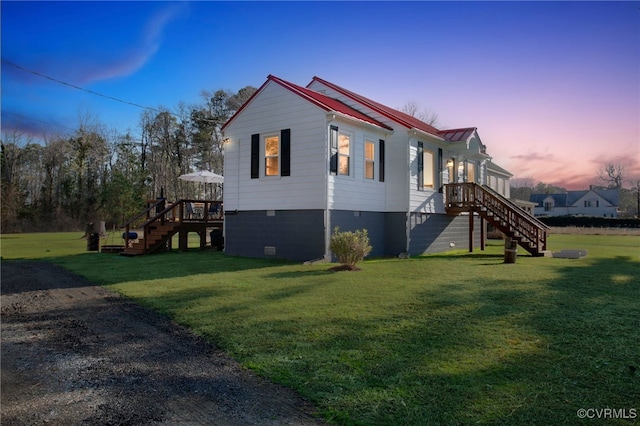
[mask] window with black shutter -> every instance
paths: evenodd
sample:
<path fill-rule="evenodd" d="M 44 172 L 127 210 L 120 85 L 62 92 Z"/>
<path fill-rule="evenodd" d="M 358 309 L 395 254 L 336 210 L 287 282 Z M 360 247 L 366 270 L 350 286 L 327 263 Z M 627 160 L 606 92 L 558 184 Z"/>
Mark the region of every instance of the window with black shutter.
<path fill-rule="evenodd" d="M 422 190 L 424 187 L 424 160 L 423 156 L 424 150 L 423 143 L 418 141 L 417 146 L 417 159 L 418 171 L 417 176 L 418 182 L 418 190 Z"/>
<path fill-rule="evenodd" d="M 290 176 L 290 129 L 282 129 L 281 132 L 281 176 Z"/>
<path fill-rule="evenodd" d="M 259 178 L 260 149 L 260 134 L 253 134 L 251 137 L 251 179 Z"/>
<path fill-rule="evenodd" d="M 384 182 L 385 178 L 385 141 L 381 139 L 379 141 L 379 180 L 380 182 Z"/>
<path fill-rule="evenodd" d="M 329 136 L 330 142 L 330 173 L 337 176 L 338 170 L 338 126 L 330 126 L 330 132 Z"/>
<path fill-rule="evenodd" d="M 438 179 L 437 183 L 439 190 L 440 193 L 444 192 L 443 191 L 443 152 L 442 148 L 438 148 L 438 155 L 437 159 L 438 169 Z"/>

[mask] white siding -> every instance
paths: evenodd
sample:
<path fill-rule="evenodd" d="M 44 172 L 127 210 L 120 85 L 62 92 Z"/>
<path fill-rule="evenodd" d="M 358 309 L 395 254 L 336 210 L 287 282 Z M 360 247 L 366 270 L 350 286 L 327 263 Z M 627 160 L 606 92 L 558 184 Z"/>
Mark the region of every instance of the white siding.
<path fill-rule="evenodd" d="M 225 129 L 225 137 L 229 138 L 229 142 L 225 145 L 225 160 L 224 165 L 226 181 L 224 188 L 225 211 L 243 210 L 324 209 L 326 189 L 325 180 L 327 167 L 326 152 L 326 112 L 275 83 L 269 82 L 263 89 Z M 264 149 L 262 136 L 269 133 L 278 134 L 283 129 L 291 129 L 291 176 L 281 177 L 264 177 Z M 251 134 L 261 134 L 260 178 L 251 180 Z"/>
<path fill-rule="evenodd" d="M 617 217 L 617 208 L 600 196 L 594 192 L 589 191 L 575 203 L 569 210 L 571 214 L 588 216 L 609 217 Z M 584 205 L 586 201 L 587 205 Z"/>
<path fill-rule="evenodd" d="M 377 131 L 369 126 L 360 126 L 352 122 L 337 118 L 327 125 L 338 126 L 339 132 L 350 135 L 350 176 L 340 175 L 328 175 L 328 208 L 338 210 L 371 211 L 405 211 L 395 191 L 388 191 L 389 188 L 401 188 L 402 183 L 398 181 L 398 168 L 404 164 L 404 158 L 399 164 L 397 152 L 398 147 L 394 140 L 382 131 Z M 375 152 L 374 179 L 365 179 L 365 166 L 364 149 L 365 141 L 374 142 Z M 385 140 L 385 182 L 379 182 L 379 172 L 380 158 L 379 139 Z"/>
<path fill-rule="evenodd" d="M 409 208 L 411 212 L 432 213 L 444 213 L 444 194 L 439 192 L 439 187 L 442 183 L 438 174 L 438 151 L 439 145 L 425 137 L 410 139 L 409 156 L 409 181 L 408 185 L 409 189 Z M 434 182 L 434 188 L 425 187 L 421 189 L 418 188 L 418 162 L 417 155 L 418 151 L 417 147 L 418 142 L 422 142 L 425 151 L 429 151 L 433 153 L 434 162 L 433 166 Z M 443 150 L 442 161 L 443 161 L 442 168 L 446 171 L 446 160 L 451 156 L 450 152 Z"/>

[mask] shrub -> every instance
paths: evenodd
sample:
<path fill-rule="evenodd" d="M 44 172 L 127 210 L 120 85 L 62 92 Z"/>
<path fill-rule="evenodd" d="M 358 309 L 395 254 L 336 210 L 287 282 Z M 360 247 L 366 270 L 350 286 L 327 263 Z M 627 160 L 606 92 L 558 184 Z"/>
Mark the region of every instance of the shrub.
<path fill-rule="evenodd" d="M 336 227 L 330 241 L 330 248 L 333 253 L 341 264 L 347 266 L 348 269 L 355 270 L 355 265 L 362 260 L 371 252 L 372 248 L 369 243 L 368 233 L 366 229 L 358 230 L 354 231 L 340 232 L 338 227 Z"/>

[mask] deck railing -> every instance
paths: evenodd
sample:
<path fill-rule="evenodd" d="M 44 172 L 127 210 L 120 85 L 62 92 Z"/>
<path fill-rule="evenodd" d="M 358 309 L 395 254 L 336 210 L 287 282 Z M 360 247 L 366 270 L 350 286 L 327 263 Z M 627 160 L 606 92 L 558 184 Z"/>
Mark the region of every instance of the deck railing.
<path fill-rule="evenodd" d="M 157 227 L 166 223 L 193 223 L 219 225 L 224 219 L 223 201 L 214 200 L 181 199 L 173 203 L 160 199 L 154 202 L 149 203 L 146 209 L 123 225 L 125 229 L 124 237 L 125 241 L 125 247 L 130 247 L 129 242 L 132 229 L 142 229 L 143 233 L 144 247 L 145 252 L 150 249 L 148 236 L 151 228 Z"/>
<path fill-rule="evenodd" d="M 448 212 L 458 213 L 466 211 L 478 213 L 507 235 L 518 240 L 523 247 L 534 254 L 539 254 L 546 249 L 548 227 L 543 223 L 489 187 L 479 185 L 475 183 L 457 183 L 445 185 L 446 191 L 446 207 Z"/>

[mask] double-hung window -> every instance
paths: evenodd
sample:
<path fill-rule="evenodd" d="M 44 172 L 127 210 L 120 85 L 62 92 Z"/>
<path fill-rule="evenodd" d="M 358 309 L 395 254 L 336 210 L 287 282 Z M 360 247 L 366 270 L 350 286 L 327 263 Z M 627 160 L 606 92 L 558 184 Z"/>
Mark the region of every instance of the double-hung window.
<path fill-rule="evenodd" d="M 423 163 L 424 167 L 423 172 L 423 186 L 429 188 L 434 188 L 434 156 L 433 152 L 428 150 L 423 150 Z"/>
<path fill-rule="evenodd" d="M 418 142 L 417 150 L 418 170 L 418 189 L 422 190 L 425 188 L 434 188 L 434 156 L 433 152 L 429 150 L 425 150 L 423 142 Z"/>
<path fill-rule="evenodd" d="M 265 137 L 265 176 L 279 176 L 279 155 L 280 153 L 279 138 L 277 135 Z"/>
<path fill-rule="evenodd" d="M 374 179 L 375 161 L 375 146 L 374 142 L 369 141 L 365 139 L 365 150 L 364 154 L 365 166 L 365 179 Z"/>
<path fill-rule="evenodd" d="M 291 134 L 290 129 L 284 129 L 277 133 L 267 133 L 266 135 L 254 134 L 251 135 L 251 179 L 257 179 L 262 176 L 266 177 L 279 176 L 290 176 L 291 170 Z M 264 158 L 264 172 L 260 171 L 261 158 Z"/>
<path fill-rule="evenodd" d="M 476 180 L 475 165 L 472 161 L 467 161 L 467 178 L 466 182 L 475 182 Z"/>
<path fill-rule="evenodd" d="M 339 133 L 338 138 L 338 173 L 341 175 L 350 175 L 350 136 L 343 133 Z"/>

